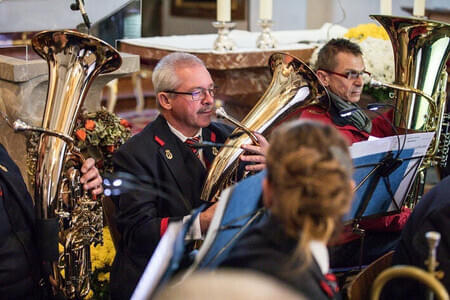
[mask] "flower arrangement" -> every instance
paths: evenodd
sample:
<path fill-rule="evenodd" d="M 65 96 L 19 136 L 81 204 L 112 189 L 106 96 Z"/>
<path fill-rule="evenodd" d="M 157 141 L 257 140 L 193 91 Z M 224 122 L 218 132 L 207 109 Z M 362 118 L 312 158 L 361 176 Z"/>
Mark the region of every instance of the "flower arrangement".
<path fill-rule="evenodd" d="M 345 35 L 343 36 L 345 37 L 352 40 L 356 40 L 360 42 L 361 42 L 370 37 L 372 38 L 384 40 L 389 40 L 389 37 L 387 33 L 383 28 L 383 27 L 377 25 L 373 23 L 369 23 L 367 24 L 361 24 L 355 27 L 349 29 Z"/>
<path fill-rule="evenodd" d="M 112 172 L 112 156 L 116 149 L 126 141 L 131 135 L 131 126 L 127 120 L 121 119 L 114 114 L 110 113 L 104 109 L 99 110 L 101 111 L 83 113 L 77 122 L 75 130 L 75 143 L 76 145 L 82 153 L 84 157 L 91 157 L 95 159 L 97 168 L 98 168 L 101 174 L 109 173 Z"/>
<path fill-rule="evenodd" d="M 93 272 L 91 278 L 91 290 L 86 299 L 109 299 L 109 283 L 111 267 L 115 254 L 115 250 L 111 235 L 108 227 L 104 227 L 103 232 L 103 245 L 99 245 L 95 246 L 91 245 L 91 260 Z"/>

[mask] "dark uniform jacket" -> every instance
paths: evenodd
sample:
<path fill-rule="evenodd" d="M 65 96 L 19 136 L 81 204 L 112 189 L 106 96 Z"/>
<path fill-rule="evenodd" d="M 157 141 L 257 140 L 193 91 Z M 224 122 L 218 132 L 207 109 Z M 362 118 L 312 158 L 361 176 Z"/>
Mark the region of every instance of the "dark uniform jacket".
<path fill-rule="evenodd" d="M 447 176 L 419 201 L 404 228 L 398 245 L 395 251 L 392 264 L 411 265 L 427 270 L 425 262 L 428 258 L 428 244 L 424 234 L 429 231 L 438 231 L 441 235 L 441 239 L 437 249 L 437 259 L 439 263 L 437 270 L 444 271 L 444 276 L 441 281 L 449 292 L 450 288 L 450 176 Z M 388 296 L 392 299 L 425 299 L 425 286 L 413 280 L 395 280 L 386 288 L 393 293 Z"/>
<path fill-rule="evenodd" d="M 231 250 L 229 255 L 222 263 L 220 267 L 241 268 L 248 269 L 261 272 L 273 277 L 287 284 L 297 290 L 308 299 L 322 300 L 337 299 L 341 299 L 337 291 L 337 286 L 326 278 L 322 273 L 319 266 L 313 257 L 307 268 L 298 273 L 299 264 L 292 261 L 292 255 L 296 247 L 298 241 L 288 236 L 283 229 L 281 223 L 273 215 L 269 214 L 261 222 L 250 228 L 236 243 Z"/>
<path fill-rule="evenodd" d="M 35 221 L 33 203 L 17 165 L 12 161 L 4 147 L 0 143 L 0 299 L 37 299 L 39 296 L 37 289 L 39 277 L 39 266 L 36 246 L 34 229 Z"/>
<path fill-rule="evenodd" d="M 115 170 L 130 173 L 145 181 L 152 181 L 152 187 L 146 191 L 131 191 L 121 195 L 120 199 L 116 200 L 116 220 L 118 229 L 121 234 L 120 245 L 115 258 L 111 275 L 111 294 L 113 299 L 128 299 L 136 285 L 169 222 L 179 220 L 201 204 L 200 195 L 207 172 L 203 165 L 187 145 L 171 132 L 165 119 L 160 115 L 155 121 L 145 127 L 143 131 L 133 137 L 118 150 L 113 159 Z M 212 123 L 202 130 L 203 141 L 223 143 L 231 131 L 230 127 L 217 123 Z M 204 148 L 203 153 L 208 166 L 214 158 L 215 148 Z"/>

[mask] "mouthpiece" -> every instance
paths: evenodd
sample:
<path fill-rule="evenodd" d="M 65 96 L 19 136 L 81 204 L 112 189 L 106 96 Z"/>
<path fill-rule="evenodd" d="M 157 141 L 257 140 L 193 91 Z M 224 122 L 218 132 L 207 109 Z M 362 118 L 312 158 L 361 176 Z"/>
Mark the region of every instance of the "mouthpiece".
<path fill-rule="evenodd" d="M 217 118 L 223 119 L 227 120 L 242 130 L 247 134 L 255 145 L 259 145 L 258 139 L 257 138 L 250 129 L 245 126 L 235 119 L 227 114 L 223 107 L 217 107 L 215 111 L 215 114 Z"/>
<path fill-rule="evenodd" d="M 13 125 L 13 129 L 16 131 L 23 131 L 31 129 L 31 126 L 30 126 L 23 121 L 19 119 L 18 119 L 14 121 Z"/>

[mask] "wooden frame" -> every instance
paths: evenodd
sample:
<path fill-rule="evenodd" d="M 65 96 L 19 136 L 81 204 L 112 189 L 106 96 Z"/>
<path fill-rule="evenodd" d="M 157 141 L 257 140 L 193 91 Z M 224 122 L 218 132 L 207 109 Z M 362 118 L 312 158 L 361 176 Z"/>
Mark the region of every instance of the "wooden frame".
<path fill-rule="evenodd" d="M 216 0 L 171 0 L 171 15 L 175 16 L 194 17 L 201 18 L 216 19 Z M 246 0 L 231 0 L 231 15 L 232 21 L 237 20 L 246 20 Z"/>

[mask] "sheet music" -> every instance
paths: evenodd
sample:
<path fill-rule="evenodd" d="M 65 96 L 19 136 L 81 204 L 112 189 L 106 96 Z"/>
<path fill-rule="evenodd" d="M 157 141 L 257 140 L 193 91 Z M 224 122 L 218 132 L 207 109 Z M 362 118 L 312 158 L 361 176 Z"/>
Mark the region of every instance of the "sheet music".
<path fill-rule="evenodd" d="M 394 195 L 396 205 L 392 201 L 385 183 L 381 179 L 376 188 L 363 215 L 366 216 L 381 214 L 397 210 L 396 206 L 401 207 L 402 204 L 425 154 L 434 136 L 434 132 L 427 132 L 425 133 L 416 133 L 398 136 L 394 136 L 356 143 L 350 147 L 350 152 L 353 159 L 355 170 L 353 178 L 357 186 L 361 185 L 356 191 L 350 211 L 344 219 L 346 221 L 353 219 L 362 204 L 363 198 L 371 181 L 375 176 L 366 177 L 376 166 L 379 162 L 383 160 L 389 152 L 392 152 L 395 158 L 400 148 L 400 153 L 399 158 L 403 159 L 403 163 L 386 178 Z M 400 141 L 400 147 L 397 145 Z"/>

